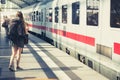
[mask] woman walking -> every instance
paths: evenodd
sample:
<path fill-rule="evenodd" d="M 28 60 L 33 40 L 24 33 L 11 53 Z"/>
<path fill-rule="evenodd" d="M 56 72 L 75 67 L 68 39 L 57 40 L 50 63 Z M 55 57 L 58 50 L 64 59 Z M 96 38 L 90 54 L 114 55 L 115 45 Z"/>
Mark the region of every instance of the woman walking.
<path fill-rule="evenodd" d="M 19 66 L 21 57 L 21 52 L 24 46 L 24 36 L 26 33 L 25 23 L 24 20 L 22 12 L 18 11 L 16 15 L 16 18 L 12 19 L 10 25 L 10 35 L 12 43 L 12 52 L 9 65 L 9 70 L 11 71 L 15 71 L 13 68 L 14 59 L 16 58 L 16 64 L 17 62 L 16 66 L 16 69 L 23 69 Z"/>

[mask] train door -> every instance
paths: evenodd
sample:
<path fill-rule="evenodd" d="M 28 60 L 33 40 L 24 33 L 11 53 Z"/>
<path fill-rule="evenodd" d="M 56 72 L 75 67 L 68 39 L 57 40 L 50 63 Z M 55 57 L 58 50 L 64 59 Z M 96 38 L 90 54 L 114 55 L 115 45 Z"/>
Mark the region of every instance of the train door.
<path fill-rule="evenodd" d="M 66 32 L 67 20 L 67 5 L 62 5 L 58 7 L 55 7 L 55 25 L 54 25 L 56 33 L 56 40 L 55 38 L 56 42 L 56 45 L 55 43 L 56 47 L 58 47 L 60 49 L 64 49 L 63 44 L 67 44 L 66 40 L 67 42 L 67 39 L 63 36 L 66 36 Z"/>
<path fill-rule="evenodd" d="M 86 41 L 88 39 L 89 44 L 87 44 L 92 46 L 86 46 L 86 51 L 91 51 L 91 52 L 86 54 L 94 55 L 91 53 L 92 52 L 96 52 L 96 48 L 94 47 L 97 42 L 97 44 L 101 42 L 100 40 L 101 40 L 100 36 L 101 38 L 101 34 L 100 30 L 101 32 L 99 25 L 100 27 L 99 23 L 100 15 L 99 7 L 100 9 L 99 3 L 100 5 L 100 1 L 98 0 L 90 1 L 92 0 L 87 0 L 86 5 L 86 18 L 87 16 L 86 21 L 86 27 L 87 25 L 86 30 L 86 36 L 87 34 Z M 96 65 L 95 66 L 95 62 L 89 59 L 87 61 L 87 65 L 92 68 L 94 69 Z M 98 69 L 95 71 L 98 71 L 99 73 L 100 67 L 98 63 L 98 67 L 97 65 Z M 90 41 L 91 38 L 91 43 Z M 98 28 L 99 26 L 99 30 Z M 95 55 L 94 57 L 96 57 Z M 96 42 L 95 41 L 96 39 Z"/>
<path fill-rule="evenodd" d="M 54 9 L 54 22 L 55 20 L 54 27 L 55 31 L 56 35 L 55 33 L 55 38 L 54 45 L 59 48 L 60 48 L 59 43 L 59 37 L 58 33 L 59 27 L 59 18 L 58 20 L 59 14 L 59 9 L 60 8 L 56 7 Z"/>
<path fill-rule="evenodd" d="M 41 31 L 41 35 L 44 39 L 46 36 L 46 9 L 42 9 L 41 12 L 41 19 L 42 25 L 41 23 L 42 28 Z"/>
<path fill-rule="evenodd" d="M 60 28 L 60 36 L 59 40 L 60 42 L 60 46 L 65 45 L 65 48 L 69 43 L 70 42 L 66 40 L 68 40 L 66 36 L 67 29 L 68 23 L 68 4 L 66 2 L 65 0 L 65 2 L 66 4 L 61 5 L 61 13 L 60 11 L 61 15 L 60 16 L 61 18 L 60 23 L 61 21 Z M 66 47 L 66 53 L 68 51 L 68 54 L 69 52 L 67 49 Z M 64 47 L 63 49 L 65 49 Z M 61 35 L 61 33 L 62 33 L 62 34 Z"/>

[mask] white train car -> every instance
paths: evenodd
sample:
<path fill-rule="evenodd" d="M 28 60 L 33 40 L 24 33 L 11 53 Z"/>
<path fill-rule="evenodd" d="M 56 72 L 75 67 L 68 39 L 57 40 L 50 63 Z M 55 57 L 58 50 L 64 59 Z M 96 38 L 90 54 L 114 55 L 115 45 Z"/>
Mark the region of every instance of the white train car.
<path fill-rule="evenodd" d="M 112 80 L 120 80 L 120 39 L 119 35 L 120 31 L 120 1 L 106 0 L 54 0 L 47 3 L 40 3 L 40 4 L 33 7 L 27 7 L 33 10 L 29 12 L 29 10 L 23 9 L 23 13 L 25 10 L 27 15 L 28 14 L 30 19 L 26 19 L 27 24 L 31 27 L 30 32 L 35 33 L 38 35 L 41 35 L 44 39 L 48 41 L 52 44 L 69 54 L 95 70 L 100 73 L 104 75 Z"/>

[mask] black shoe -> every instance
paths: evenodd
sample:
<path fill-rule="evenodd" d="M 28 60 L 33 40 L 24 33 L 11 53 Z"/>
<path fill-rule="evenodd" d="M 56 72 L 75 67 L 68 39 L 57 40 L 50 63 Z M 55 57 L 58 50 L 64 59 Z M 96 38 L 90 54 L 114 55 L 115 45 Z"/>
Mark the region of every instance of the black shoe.
<path fill-rule="evenodd" d="M 15 72 L 15 70 L 10 67 L 9 70 L 13 72 Z"/>

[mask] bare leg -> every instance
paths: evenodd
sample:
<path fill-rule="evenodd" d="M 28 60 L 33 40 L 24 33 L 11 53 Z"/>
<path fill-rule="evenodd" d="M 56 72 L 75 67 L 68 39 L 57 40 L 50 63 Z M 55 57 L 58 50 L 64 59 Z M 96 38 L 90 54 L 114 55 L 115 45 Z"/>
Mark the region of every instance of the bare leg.
<path fill-rule="evenodd" d="M 18 48 L 17 55 L 17 67 L 19 67 L 19 65 L 21 57 L 21 53 L 23 48 Z"/>
<path fill-rule="evenodd" d="M 13 64 L 14 60 L 15 57 L 17 53 L 17 49 L 19 49 L 15 46 L 13 46 L 12 49 L 12 54 L 10 59 L 9 68 L 12 72 L 13 70 L 11 68 Z"/>

